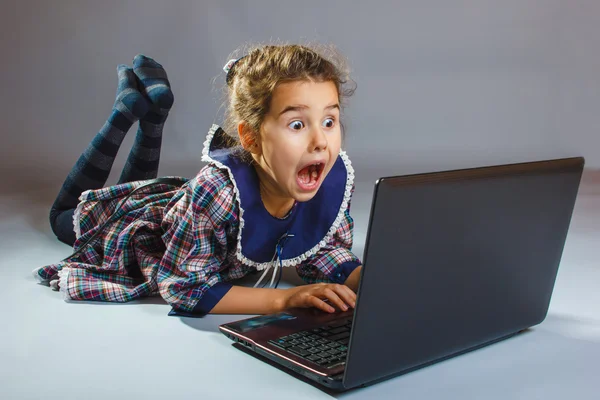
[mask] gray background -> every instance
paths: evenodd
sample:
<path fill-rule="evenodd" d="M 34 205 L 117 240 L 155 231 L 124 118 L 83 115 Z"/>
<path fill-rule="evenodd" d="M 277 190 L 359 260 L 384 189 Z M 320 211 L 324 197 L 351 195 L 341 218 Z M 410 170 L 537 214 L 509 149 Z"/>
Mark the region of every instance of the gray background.
<path fill-rule="evenodd" d="M 4 316 L 0 337 L 0 398 L 89 398 L 91 392 L 98 398 L 239 398 L 250 395 L 262 398 L 331 398 L 322 392 L 237 351 L 216 330 L 217 325 L 237 316 L 210 316 L 201 320 L 165 317 L 169 308 L 160 298 L 126 305 L 64 303 L 58 294 L 35 284 L 29 271 L 69 255 L 69 248 L 57 242 L 47 225 L 47 211 L 65 175 L 109 114 L 116 89 L 116 65 L 131 62 L 134 55 L 141 52 L 162 62 L 170 76 L 176 100 L 165 128 L 161 175 L 194 175 L 200 168 L 201 145 L 212 122 L 220 123 L 222 69 L 229 53 L 247 41 L 304 40 L 334 43 L 349 58 L 358 88 L 346 111 L 346 148 L 357 169 L 357 191 L 352 205 L 356 224 L 356 253 L 362 253 L 373 181 L 377 176 L 581 155 L 588 159 L 586 172 L 547 321 L 528 334 L 370 388 L 340 396 L 350 398 L 596 398 L 600 352 L 600 308 L 598 254 L 600 211 L 600 138 L 598 134 L 600 3 L 594 0 L 414 1 L 251 1 L 23 1 L 3 2 L 0 14 L 1 93 L 0 200 L 0 315 Z M 112 175 L 117 177 L 134 135 L 127 136 Z"/>
<path fill-rule="evenodd" d="M 416 1 L 250 1 L 42 1 L 24 0 L 3 5 L 0 27 L 3 87 L 1 102 L 3 144 L 0 151 L 1 167 L 32 178 L 45 170 L 44 182 L 58 184 L 109 114 L 116 87 L 116 66 L 121 63 L 130 64 L 134 55 L 141 52 L 162 62 L 170 77 L 177 101 L 166 125 L 161 174 L 191 175 L 198 171 L 201 145 L 212 122 L 220 122 L 222 67 L 231 52 L 247 41 L 264 42 L 274 38 L 288 41 L 311 40 L 335 44 L 349 58 L 358 88 L 346 111 L 347 149 L 362 178 L 371 179 L 370 167 L 381 166 L 386 172 L 403 173 L 575 155 L 585 155 L 589 167 L 600 168 L 600 139 L 598 121 L 600 54 L 595 43 L 600 35 L 600 3 L 594 0 Z M 127 151 L 121 152 L 114 174 L 124 162 Z"/>

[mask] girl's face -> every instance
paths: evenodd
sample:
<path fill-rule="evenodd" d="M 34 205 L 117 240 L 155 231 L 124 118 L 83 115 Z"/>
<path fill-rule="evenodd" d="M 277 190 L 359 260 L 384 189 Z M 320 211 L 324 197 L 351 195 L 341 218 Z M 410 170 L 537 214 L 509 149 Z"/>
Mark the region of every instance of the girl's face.
<path fill-rule="evenodd" d="M 269 112 L 264 119 L 256 149 L 253 155 L 259 166 L 259 175 L 265 194 L 282 199 L 291 199 L 302 202 L 310 200 L 317 192 L 338 157 L 341 144 L 340 111 L 337 88 L 333 82 L 318 82 L 304 80 L 284 83 L 277 86 L 273 93 Z"/>

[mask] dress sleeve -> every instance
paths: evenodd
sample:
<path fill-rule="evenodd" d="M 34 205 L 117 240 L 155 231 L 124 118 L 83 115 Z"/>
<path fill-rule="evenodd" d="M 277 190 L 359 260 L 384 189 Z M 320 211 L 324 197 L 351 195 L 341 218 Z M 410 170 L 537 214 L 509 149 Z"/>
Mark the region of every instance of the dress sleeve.
<path fill-rule="evenodd" d="M 300 264 L 296 268 L 299 275 L 306 283 L 317 283 L 321 282 L 334 283 L 344 283 L 349 276 L 357 267 L 361 265 L 361 261 L 352 252 L 354 222 L 350 214 L 350 204 L 343 214 L 343 218 L 338 228 L 332 237 L 325 246 L 320 249 L 316 254 Z"/>
<path fill-rule="evenodd" d="M 221 273 L 227 269 L 227 222 L 234 218 L 234 192 L 232 186 L 226 182 L 213 182 L 196 178 L 172 200 L 172 207 L 167 207 L 163 220 L 163 241 L 166 247 L 165 253 L 161 261 L 158 274 L 158 284 L 160 295 L 173 307 L 170 315 L 193 316 L 202 316 L 208 313 L 233 286 L 222 280 Z"/>

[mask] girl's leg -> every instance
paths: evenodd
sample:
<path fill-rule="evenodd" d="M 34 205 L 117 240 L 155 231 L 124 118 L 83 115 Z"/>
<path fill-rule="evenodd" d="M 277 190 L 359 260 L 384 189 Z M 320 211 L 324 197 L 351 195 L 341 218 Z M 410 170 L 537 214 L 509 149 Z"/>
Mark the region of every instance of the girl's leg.
<path fill-rule="evenodd" d="M 118 183 L 157 178 L 158 173 L 163 127 L 174 100 L 166 72 L 162 66 L 152 59 L 138 54 L 133 60 L 133 68 L 138 80 L 141 92 L 150 102 L 150 108 L 144 117 L 140 119 L 138 130 L 132 147 Z"/>
<path fill-rule="evenodd" d="M 124 65 L 118 65 L 118 72 L 119 79 L 116 99 L 110 117 L 80 157 L 67 177 L 50 211 L 50 226 L 60 241 L 72 245 L 75 241 L 75 234 L 73 230 L 73 213 L 79 201 L 79 197 L 84 190 L 103 188 L 108 177 L 117 152 L 127 132 L 135 121 L 140 119 L 147 113 L 149 106 L 148 102 L 140 92 L 134 70 Z"/>

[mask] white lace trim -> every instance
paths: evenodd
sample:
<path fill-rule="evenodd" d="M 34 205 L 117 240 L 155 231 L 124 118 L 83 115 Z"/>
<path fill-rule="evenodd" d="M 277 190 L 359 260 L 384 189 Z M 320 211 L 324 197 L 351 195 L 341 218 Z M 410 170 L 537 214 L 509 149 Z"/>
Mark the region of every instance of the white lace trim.
<path fill-rule="evenodd" d="M 86 200 L 87 196 L 90 191 L 91 190 L 86 190 L 80 195 L 78 204 L 73 215 L 73 226 L 76 237 L 76 239 L 79 239 L 81 235 L 81 227 L 80 223 L 81 215 L 84 204 L 84 200 Z"/>
<path fill-rule="evenodd" d="M 336 218 L 324 238 L 312 248 L 301 255 L 290 259 L 281 260 L 283 267 L 293 267 L 313 256 L 329 242 L 339 227 L 344 218 L 344 214 L 352 195 L 352 189 L 354 181 L 354 170 L 348 157 L 344 151 L 340 150 L 339 154 L 343 161 L 347 171 L 347 177 L 344 197 Z M 242 232 L 244 225 L 244 221 L 243 217 L 244 211 L 241 206 L 240 195 L 235 179 L 232 172 L 229 167 L 213 159 L 209 155 L 210 145 L 215 133 L 219 129 L 219 125 L 213 124 L 204 143 L 202 154 L 202 161 L 215 164 L 218 168 L 226 169 L 233 184 L 240 215 L 239 229 L 238 233 L 236 257 L 242 263 L 260 270 L 271 267 L 275 267 L 278 261 L 260 263 L 249 259 L 243 255 L 241 242 Z"/>
<path fill-rule="evenodd" d="M 58 271 L 58 282 L 59 290 L 62 296 L 63 300 L 69 302 L 67 301 L 71 300 L 67 292 L 67 286 L 70 269 L 69 267 L 63 267 L 62 269 Z"/>

